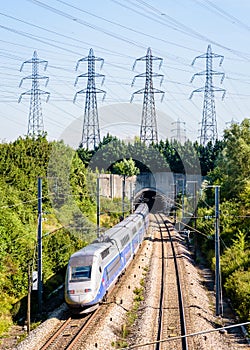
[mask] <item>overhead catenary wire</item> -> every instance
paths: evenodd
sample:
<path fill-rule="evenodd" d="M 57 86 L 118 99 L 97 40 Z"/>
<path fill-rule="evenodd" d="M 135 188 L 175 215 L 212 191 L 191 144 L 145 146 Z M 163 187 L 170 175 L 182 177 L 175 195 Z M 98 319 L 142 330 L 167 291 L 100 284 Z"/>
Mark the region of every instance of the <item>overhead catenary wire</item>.
<path fill-rule="evenodd" d="M 216 332 L 225 331 L 225 330 L 237 327 L 241 327 L 246 326 L 250 324 L 250 322 L 243 322 L 245 323 L 240 323 L 227 326 L 220 327 L 213 329 L 198 331 L 200 332 L 191 333 L 181 336 L 171 337 L 157 341 L 155 341 L 144 343 L 140 343 L 142 344 L 128 346 L 124 348 L 120 348 L 117 350 L 122 350 L 126 349 L 129 350 L 142 348 L 149 345 L 154 345 L 158 343 L 166 343 L 174 341 L 178 339 L 182 339 L 184 337 L 192 337 L 205 334 Z"/>

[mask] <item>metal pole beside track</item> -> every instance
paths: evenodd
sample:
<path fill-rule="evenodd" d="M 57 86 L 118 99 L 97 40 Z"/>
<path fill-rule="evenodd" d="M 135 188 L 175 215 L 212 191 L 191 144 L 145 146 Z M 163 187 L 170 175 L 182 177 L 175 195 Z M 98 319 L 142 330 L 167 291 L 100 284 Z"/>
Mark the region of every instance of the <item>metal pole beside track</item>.
<path fill-rule="evenodd" d="M 215 186 L 215 249 L 216 269 L 215 277 L 216 287 L 216 316 L 222 315 L 223 314 L 222 305 L 222 300 L 221 281 L 220 260 L 220 241 L 219 220 L 219 186 Z"/>
<path fill-rule="evenodd" d="M 38 179 L 38 312 L 40 316 L 42 312 L 42 295 L 43 291 L 42 276 L 42 179 L 40 176 Z"/>
<path fill-rule="evenodd" d="M 98 173 L 97 178 L 97 190 L 96 188 L 97 194 L 97 237 L 101 236 L 100 235 L 100 176 Z"/>

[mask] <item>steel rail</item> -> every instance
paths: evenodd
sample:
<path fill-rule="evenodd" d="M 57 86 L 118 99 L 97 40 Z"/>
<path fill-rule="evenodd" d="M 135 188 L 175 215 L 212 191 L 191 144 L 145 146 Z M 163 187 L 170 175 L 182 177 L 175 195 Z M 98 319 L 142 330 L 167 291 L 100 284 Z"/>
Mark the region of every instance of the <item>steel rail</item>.
<path fill-rule="evenodd" d="M 184 304 L 182 290 L 181 285 L 180 276 L 176 254 L 172 237 L 168 226 L 164 220 L 161 215 L 160 215 L 167 229 L 172 249 L 176 273 L 177 286 L 178 294 L 179 307 L 180 317 L 181 333 L 182 339 L 181 337 L 182 345 L 182 349 L 184 350 L 188 350 L 188 344 L 186 334 L 187 334 L 186 327 L 185 315 L 184 308 Z"/>
<path fill-rule="evenodd" d="M 85 330 L 93 319 L 95 317 L 96 311 L 94 311 L 87 319 L 85 323 L 80 327 L 79 331 L 69 343 L 67 347 L 65 349 L 69 350 L 73 349 L 73 348 L 76 344 L 82 335 Z"/>
<path fill-rule="evenodd" d="M 155 218 L 159 227 L 160 231 L 161 243 L 162 260 L 161 269 L 161 285 L 159 301 L 159 309 L 158 322 L 157 341 L 161 340 L 162 328 L 163 312 L 164 296 L 164 283 L 165 277 L 164 279 L 165 273 L 165 269 L 164 250 L 164 245 L 162 229 L 160 225 L 160 223 L 156 215 L 155 214 Z M 160 350 L 160 343 L 156 343 L 155 350 Z"/>
<path fill-rule="evenodd" d="M 70 316 L 57 330 L 56 332 L 52 334 L 52 335 L 48 340 L 40 349 L 41 350 L 46 350 L 55 340 L 63 331 L 71 321 L 72 320 Z"/>
<path fill-rule="evenodd" d="M 96 312 L 93 312 L 93 313 L 86 316 L 84 318 L 82 321 L 83 322 L 78 331 L 69 341 L 69 343 L 65 345 L 64 349 L 68 349 L 69 350 L 73 348 L 73 347 L 77 342 L 83 333 L 95 316 Z M 69 326 L 72 321 L 74 321 L 75 320 L 70 317 L 59 327 L 39 350 L 44 350 L 48 349 L 52 345 L 53 348 L 53 342 L 54 342 L 60 337 L 67 326 Z M 54 347 L 56 348 L 56 344 Z"/>

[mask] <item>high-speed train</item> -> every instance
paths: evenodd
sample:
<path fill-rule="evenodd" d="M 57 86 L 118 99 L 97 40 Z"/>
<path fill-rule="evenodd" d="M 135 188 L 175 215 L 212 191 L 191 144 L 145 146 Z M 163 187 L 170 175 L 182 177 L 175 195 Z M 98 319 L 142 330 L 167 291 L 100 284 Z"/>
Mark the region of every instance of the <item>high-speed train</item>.
<path fill-rule="evenodd" d="M 147 204 L 140 204 L 135 211 L 135 212 L 113 227 L 109 229 L 99 238 L 89 245 L 78 251 L 71 256 L 67 268 L 65 283 L 65 300 L 69 307 L 74 311 L 78 313 L 84 313 L 89 312 L 97 308 L 100 302 L 105 298 L 108 291 L 115 283 L 119 277 L 130 263 L 138 249 L 144 237 L 149 225 L 149 212 Z"/>

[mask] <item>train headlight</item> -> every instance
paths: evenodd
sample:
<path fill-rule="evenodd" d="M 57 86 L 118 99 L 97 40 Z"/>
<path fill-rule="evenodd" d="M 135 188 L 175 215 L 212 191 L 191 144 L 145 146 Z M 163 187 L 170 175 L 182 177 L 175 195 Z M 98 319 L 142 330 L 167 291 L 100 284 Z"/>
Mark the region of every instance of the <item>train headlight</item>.
<path fill-rule="evenodd" d="M 90 288 L 84 288 L 86 289 L 72 290 L 74 289 L 66 291 L 68 292 L 68 294 L 72 295 L 76 294 L 80 294 L 92 292 L 92 289 Z"/>

